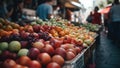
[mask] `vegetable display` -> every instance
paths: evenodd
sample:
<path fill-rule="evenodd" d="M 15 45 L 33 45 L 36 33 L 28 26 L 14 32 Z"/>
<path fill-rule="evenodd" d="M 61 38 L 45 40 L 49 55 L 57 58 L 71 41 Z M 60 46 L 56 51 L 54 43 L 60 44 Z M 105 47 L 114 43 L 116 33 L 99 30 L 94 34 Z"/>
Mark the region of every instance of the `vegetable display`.
<path fill-rule="evenodd" d="M 42 68 L 62 68 L 62 65 L 63 67 L 65 61 L 68 61 L 73 59 L 74 58 L 86 48 L 90 46 L 94 41 L 97 34 L 95 32 L 91 32 L 91 31 L 83 27 L 75 26 L 67 21 L 62 19 L 52 19 L 48 21 L 44 21 L 40 20 L 40 19 L 36 21 L 26 25 L 22 26 L 16 23 L 10 22 L 6 20 L 2 19 L 0 19 L 0 65 L 3 65 L 3 68 Z"/>

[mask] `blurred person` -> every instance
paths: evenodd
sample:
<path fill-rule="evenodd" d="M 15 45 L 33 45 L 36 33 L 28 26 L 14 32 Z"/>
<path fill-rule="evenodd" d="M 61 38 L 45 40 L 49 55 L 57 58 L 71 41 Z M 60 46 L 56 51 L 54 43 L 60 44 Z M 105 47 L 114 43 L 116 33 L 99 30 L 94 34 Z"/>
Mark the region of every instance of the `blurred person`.
<path fill-rule="evenodd" d="M 58 5 L 60 9 L 59 9 L 58 13 L 60 17 L 64 19 L 65 17 L 65 13 L 66 15 L 65 10 L 65 8 L 63 4 L 61 3 L 58 4 Z"/>
<path fill-rule="evenodd" d="M 4 0 L 0 0 L 0 18 L 6 18 L 7 12 L 7 10 L 4 3 Z"/>
<path fill-rule="evenodd" d="M 66 20 L 71 21 L 72 20 L 71 15 L 72 17 L 72 11 L 70 9 L 66 8 L 65 19 L 68 19 Z M 76 14 L 75 17 L 76 19 Z"/>
<path fill-rule="evenodd" d="M 106 34 L 108 31 L 108 24 L 109 22 L 108 13 L 105 13 L 104 16 L 104 30 Z"/>
<path fill-rule="evenodd" d="M 94 9 L 94 11 L 92 17 L 93 17 L 92 20 L 93 18 L 92 23 L 95 24 L 101 25 L 102 24 L 101 21 L 101 15 L 102 14 L 98 13 L 99 8 L 96 6 Z"/>
<path fill-rule="evenodd" d="M 36 9 L 38 4 L 38 0 L 32 0 L 32 7 L 30 8 Z"/>
<path fill-rule="evenodd" d="M 22 15 L 23 11 L 22 13 L 24 2 L 23 0 L 14 0 L 14 2 L 12 6 L 8 7 L 9 17 L 12 19 L 10 20 L 14 22 L 19 21 L 20 18 L 22 18 Z"/>
<path fill-rule="evenodd" d="M 88 23 L 92 23 L 93 18 L 93 14 L 92 11 L 91 11 L 86 20 Z"/>
<path fill-rule="evenodd" d="M 11 21 L 11 17 L 10 17 L 12 13 L 11 9 L 12 9 L 14 5 L 13 6 L 13 1 L 7 1 L 7 7 L 6 5 L 7 11 L 7 17 L 6 18 Z"/>
<path fill-rule="evenodd" d="M 52 6 L 54 2 L 54 0 L 46 0 L 45 3 L 39 5 L 36 11 L 36 14 L 40 19 L 45 20 L 51 19 L 53 15 L 53 7 Z"/>
<path fill-rule="evenodd" d="M 36 9 L 37 5 L 38 5 L 38 1 L 42 1 L 40 0 L 24 0 L 24 7 L 30 9 Z"/>
<path fill-rule="evenodd" d="M 25 6 L 24 4 L 25 8 L 32 8 L 32 0 L 24 0 Z"/>
<path fill-rule="evenodd" d="M 116 42 L 119 42 L 120 44 L 120 5 L 119 0 L 114 0 L 113 6 L 111 8 L 109 13 L 110 17 L 109 15 L 111 21 L 111 25 L 110 23 L 111 28 L 110 28 L 112 31 L 111 37 L 112 36 L 111 38 Z"/>
<path fill-rule="evenodd" d="M 45 3 L 45 0 L 38 0 L 37 3 L 38 1 L 38 5 L 43 4 L 41 3 Z"/>

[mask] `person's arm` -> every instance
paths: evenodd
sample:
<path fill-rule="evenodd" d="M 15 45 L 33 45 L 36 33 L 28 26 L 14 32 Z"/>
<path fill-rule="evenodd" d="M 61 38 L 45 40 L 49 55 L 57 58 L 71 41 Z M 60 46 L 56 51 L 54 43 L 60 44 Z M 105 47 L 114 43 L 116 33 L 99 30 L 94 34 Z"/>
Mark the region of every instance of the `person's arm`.
<path fill-rule="evenodd" d="M 12 14 L 14 9 L 12 8 L 7 14 L 7 18 L 9 18 Z"/>
<path fill-rule="evenodd" d="M 52 14 L 48 14 L 48 19 L 54 18 L 53 17 L 53 15 Z"/>
<path fill-rule="evenodd" d="M 51 19 L 53 15 L 53 9 L 51 5 L 48 9 L 48 19 Z"/>

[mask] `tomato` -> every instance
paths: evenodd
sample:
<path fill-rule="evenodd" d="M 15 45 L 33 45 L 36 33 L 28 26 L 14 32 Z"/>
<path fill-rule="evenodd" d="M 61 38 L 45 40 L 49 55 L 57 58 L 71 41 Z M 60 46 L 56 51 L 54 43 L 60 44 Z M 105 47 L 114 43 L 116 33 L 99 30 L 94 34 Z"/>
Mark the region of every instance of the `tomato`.
<path fill-rule="evenodd" d="M 23 68 L 23 66 L 18 64 L 17 63 L 14 67 L 13 65 L 13 68 Z"/>
<path fill-rule="evenodd" d="M 64 48 L 60 47 L 56 49 L 55 52 L 56 55 L 60 55 L 64 58 L 66 58 L 66 50 Z"/>
<path fill-rule="evenodd" d="M 66 59 L 68 60 L 71 60 L 76 56 L 73 52 L 70 51 L 68 52 L 67 53 Z"/>
<path fill-rule="evenodd" d="M 55 55 L 52 57 L 52 61 L 57 63 L 62 66 L 64 64 L 64 60 L 63 57 L 62 57 L 59 55 Z"/>
<path fill-rule="evenodd" d="M 46 68 L 61 68 L 61 66 L 55 62 L 52 62 L 48 64 Z"/>
<path fill-rule="evenodd" d="M 77 55 L 77 50 L 76 52 L 75 48 L 71 48 L 73 49 L 67 49 L 67 52 L 70 52 L 68 51 L 75 53 L 73 54 Z"/>
<path fill-rule="evenodd" d="M 42 53 L 38 55 L 37 60 L 44 65 L 49 64 L 47 63 L 51 62 L 51 58 L 49 54 L 47 53 Z"/>
<path fill-rule="evenodd" d="M 14 68 L 12 67 L 16 65 L 16 62 L 15 61 L 11 59 L 6 59 L 8 60 L 5 60 L 3 64 L 4 68 Z"/>
<path fill-rule="evenodd" d="M 22 56 L 18 59 L 18 63 L 25 66 L 28 66 L 28 63 L 32 60 L 27 56 Z"/>
<path fill-rule="evenodd" d="M 54 47 L 53 49 L 52 45 L 48 44 L 47 43 L 43 49 L 43 51 L 49 53 L 47 54 L 53 55 L 54 51 Z"/>
<path fill-rule="evenodd" d="M 42 68 L 40 63 L 38 61 L 34 60 L 29 63 L 29 68 Z"/>

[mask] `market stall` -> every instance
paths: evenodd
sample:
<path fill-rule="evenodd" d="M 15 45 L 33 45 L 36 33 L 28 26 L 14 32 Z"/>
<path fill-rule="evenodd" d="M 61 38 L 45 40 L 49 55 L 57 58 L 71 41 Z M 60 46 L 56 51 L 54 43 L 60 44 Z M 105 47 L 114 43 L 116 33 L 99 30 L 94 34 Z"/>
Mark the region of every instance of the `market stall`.
<path fill-rule="evenodd" d="M 68 23 L 68 21 L 63 19 L 52 19 L 48 21 L 43 21 L 39 19 L 35 21 L 30 23 L 23 26 L 20 25 L 3 19 L 0 19 L 0 60 L 0 65 L 3 65 L 4 68 L 16 68 L 17 66 L 24 67 L 32 67 L 36 65 L 39 66 L 34 68 L 50 68 L 50 66 L 56 66 L 56 68 L 81 68 L 85 67 L 90 58 L 91 58 L 93 50 L 94 50 L 97 44 L 96 43 L 97 40 L 96 39 L 98 35 L 96 32 L 91 32 L 90 29 L 85 28 L 87 27 L 79 26 L 75 26 L 71 23 Z M 13 65 L 11 64 L 12 62 L 13 64 Z M 98 28 L 100 27 L 95 27 Z"/>

